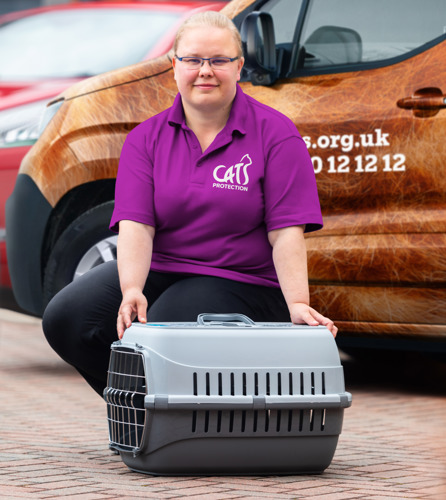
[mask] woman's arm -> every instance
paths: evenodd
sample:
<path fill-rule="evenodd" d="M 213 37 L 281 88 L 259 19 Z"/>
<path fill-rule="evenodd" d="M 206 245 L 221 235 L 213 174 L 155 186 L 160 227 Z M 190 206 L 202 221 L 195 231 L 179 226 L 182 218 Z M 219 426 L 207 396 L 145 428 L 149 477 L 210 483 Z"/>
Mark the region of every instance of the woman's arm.
<path fill-rule="evenodd" d="M 121 289 L 123 297 L 118 314 L 117 323 L 117 330 L 119 338 L 123 336 L 125 329 L 129 327 L 136 316 L 140 322 L 145 323 L 147 311 L 147 300 L 142 291 L 146 282 L 150 267 L 152 254 L 153 240 L 155 233 L 154 227 L 128 220 L 121 220 L 119 223 L 119 231 L 117 251 L 117 262 Z"/>
<path fill-rule="evenodd" d="M 284 296 L 290 313 L 291 321 L 297 324 L 306 323 L 312 326 L 320 324 L 325 325 L 335 337 L 338 330 L 332 321 L 319 313 L 310 306 L 308 279 L 306 246 L 304 236 L 305 226 L 292 226 L 270 231 L 268 234 L 269 241 L 273 248 L 273 259 L 280 286 Z"/>

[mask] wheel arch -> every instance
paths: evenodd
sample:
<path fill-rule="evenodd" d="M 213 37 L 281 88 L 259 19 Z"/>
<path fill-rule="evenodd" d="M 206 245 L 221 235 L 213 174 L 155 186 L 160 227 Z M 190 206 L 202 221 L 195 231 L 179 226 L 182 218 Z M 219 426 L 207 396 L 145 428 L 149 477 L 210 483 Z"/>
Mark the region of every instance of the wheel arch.
<path fill-rule="evenodd" d="M 101 204 L 114 200 L 115 179 L 102 179 L 80 185 L 67 192 L 59 201 L 52 211 L 46 227 L 43 243 L 41 268 L 43 277 L 49 256 L 58 239 L 65 229 L 76 219 L 84 213 L 93 208 Z"/>

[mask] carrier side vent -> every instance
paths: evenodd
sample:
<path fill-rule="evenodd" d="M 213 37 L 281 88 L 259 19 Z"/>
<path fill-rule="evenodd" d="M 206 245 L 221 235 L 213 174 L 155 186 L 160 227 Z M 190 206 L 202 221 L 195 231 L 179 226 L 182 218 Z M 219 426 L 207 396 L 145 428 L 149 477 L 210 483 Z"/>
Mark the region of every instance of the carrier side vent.
<path fill-rule="evenodd" d="M 217 372 L 193 373 L 192 387 L 194 395 L 218 395 L 222 396 L 233 395 L 278 395 L 287 394 L 292 395 L 325 394 L 325 372 L 267 372 L 261 373 L 254 371 Z M 293 433 L 307 431 L 314 431 L 323 432 L 325 427 L 326 409 L 321 409 L 311 410 L 267 410 L 239 411 L 233 410 L 223 411 L 192 411 L 192 433 L 213 433 L 217 434 L 238 432 L 251 434 L 264 433 L 270 434 L 279 433 Z"/>

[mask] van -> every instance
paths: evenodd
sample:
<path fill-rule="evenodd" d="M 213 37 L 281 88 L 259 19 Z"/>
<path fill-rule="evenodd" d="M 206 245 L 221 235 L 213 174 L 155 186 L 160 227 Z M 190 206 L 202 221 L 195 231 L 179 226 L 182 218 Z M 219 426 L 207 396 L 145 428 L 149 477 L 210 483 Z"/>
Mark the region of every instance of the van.
<path fill-rule="evenodd" d="M 303 137 L 312 158 L 324 219 L 324 229 L 307 235 L 311 305 L 337 322 L 340 346 L 390 347 L 437 351 L 446 350 L 446 140 L 446 13 L 443 0 L 426 0 L 421 8 L 418 0 L 232 0 L 221 10 L 237 24 L 242 36 L 246 64 L 240 84 L 244 92 L 289 116 Z M 14 294 L 21 308 L 40 316 L 51 297 L 74 278 L 99 263 L 116 258 L 116 235 L 107 230 L 113 206 L 115 180 L 121 148 L 127 133 L 143 121 L 171 105 L 178 90 L 172 75 L 172 51 L 160 57 L 81 81 L 52 101 L 46 110 L 40 138 L 23 160 L 14 191 L 7 204 L 7 253 Z"/>

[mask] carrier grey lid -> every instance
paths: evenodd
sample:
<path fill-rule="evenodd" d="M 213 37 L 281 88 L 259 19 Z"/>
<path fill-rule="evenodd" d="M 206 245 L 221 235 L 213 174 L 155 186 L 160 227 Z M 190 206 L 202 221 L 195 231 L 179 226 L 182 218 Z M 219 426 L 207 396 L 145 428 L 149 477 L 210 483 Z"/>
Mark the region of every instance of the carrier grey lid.
<path fill-rule="evenodd" d="M 340 365 L 338 350 L 332 334 L 323 326 L 294 325 L 290 323 L 250 323 L 240 320 L 240 315 L 227 322 L 228 317 L 220 317 L 218 322 L 213 314 L 210 321 L 209 315 L 201 325 L 197 322 L 181 323 L 134 324 L 126 330 L 121 345 L 139 345 L 177 363 L 198 366 L 240 366 L 251 367 L 267 365 L 272 367 L 297 366 L 317 366 L 324 367 Z"/>

